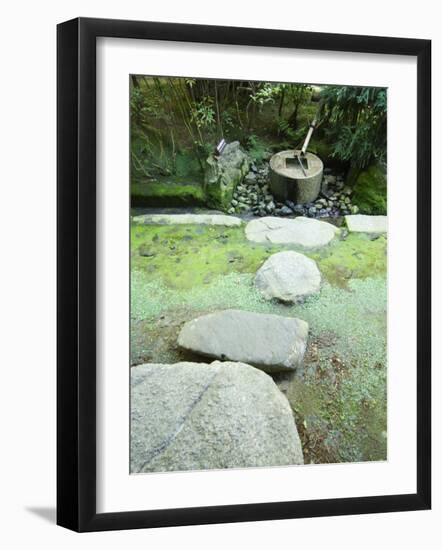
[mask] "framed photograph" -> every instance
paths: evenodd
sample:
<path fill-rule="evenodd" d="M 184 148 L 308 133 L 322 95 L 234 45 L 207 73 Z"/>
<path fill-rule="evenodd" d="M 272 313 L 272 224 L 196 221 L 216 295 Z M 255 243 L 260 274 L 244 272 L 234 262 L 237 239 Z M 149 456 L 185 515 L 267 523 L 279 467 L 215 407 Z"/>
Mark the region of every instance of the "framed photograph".
<path fill-rule="evenodd" d="M 431 504 L 430 221 L 431 205 L 431 44 L 429 40 L 81 18 L 58 25 L 58 241 L 57 524 L 75 531 L 93 531 L 430 509 Z"/>

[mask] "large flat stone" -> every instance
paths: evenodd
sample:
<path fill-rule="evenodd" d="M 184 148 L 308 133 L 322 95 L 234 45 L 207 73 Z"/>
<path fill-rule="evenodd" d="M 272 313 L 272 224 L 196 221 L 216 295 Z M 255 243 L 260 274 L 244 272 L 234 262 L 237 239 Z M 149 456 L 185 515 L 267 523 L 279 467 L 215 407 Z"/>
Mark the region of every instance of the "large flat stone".
<path fill-rule="evenodd" d="M 320 289 L 321 279 L 320 273 L 315 261 L 300 253 L 292 251 L 284 251 L 272 255 L 262 266 L 258 271 L 255 278 L 255 285 L 261 294 L 268 300 L 275 299 L 284 302 L 292 303 L 301 302 L 310 295 L 318 293 Z"/>
<path fill-rule="evenodd" d="M 302 217 L 298 217 L 294 219 L 287 219 L 275 217 L 264 217 L 250 221 L 246 227 L 246 235 L 249 240 L 262 243 L 287 244 L 291 244 L 309 249 L 322 247 L 330 243 L 339 233 L 339 229 L 335 226 L 329 223 L 313 219 Z"/>
<path fill-rule="evenodd" d="M 346 215 L 345 218 L 348 229 L 351 232 L 378 233 L 387 233 L 387 216 L 354 215 Z"/>
<path fill-rule="evenodd" d="M 289 403 L 268 375 L 248 365 L 239 363 L 215 362 L 209 365 L 204 363 L 146 364 L 131 368 L 131 473 L 273 466 L 304 464 L 300 441 Z"/>
<path fill-rule="evenodd" d="M 207 225 L 230 226 L 239 226 L 243 223 L 240 218 L 233 216 L 218 214 L 148 214 L 136 216 L 133 218 L 133 222 L 147 225 L 156 224 L 166 225 L 181 224 L 200 224 Z"/>
<path fill-rule="evenodd" d="M 208 357 L 226 360 L 239 361 L 253 365 L 267 372 L 288 371 L 293 371 L 301 366 L 306 348 L 308 332 L 308 324 L 303 320 L 275 315 L 255 313 L 237 310 L 224 310 L 199 317 L 186 323 L 179 334 L 178 343 L 180 347 Z"/>

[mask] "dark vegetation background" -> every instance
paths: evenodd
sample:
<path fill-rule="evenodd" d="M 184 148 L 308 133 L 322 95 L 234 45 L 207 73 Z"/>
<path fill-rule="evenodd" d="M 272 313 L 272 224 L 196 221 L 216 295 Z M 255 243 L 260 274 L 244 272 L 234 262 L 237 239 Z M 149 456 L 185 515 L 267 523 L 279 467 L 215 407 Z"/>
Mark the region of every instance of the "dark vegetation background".
<path fill-rule="evenodd" d="M 309 150 L 319 155 L 325 166 L 346 175 L 346 183 L 354 188 L 354 199 L 362 213 L 386 214 L 386 162 L 387 90 L 382 88 L 338 86 L 315 86 L 303 84 L 140 76 L 132 74 L 130 101 L 131 127 L 131 184 L 133 205 L 163 206 L 204 205 L 205 199 L 203 185 L 207 159 L 221 138 L 231 141 L 238 140 L 253 160 L 258 164 L 267 160 L 274 152 L 301 146 L 310 124 L 320 108 L 319 124 L 310 143 Z"/>

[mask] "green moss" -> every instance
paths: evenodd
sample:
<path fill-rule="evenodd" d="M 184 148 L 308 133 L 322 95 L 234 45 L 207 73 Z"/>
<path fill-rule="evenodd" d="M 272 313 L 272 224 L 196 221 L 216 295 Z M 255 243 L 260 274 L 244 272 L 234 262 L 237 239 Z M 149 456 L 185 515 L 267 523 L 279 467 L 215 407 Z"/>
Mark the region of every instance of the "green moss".
<path fill-rule="evenodd" d="M 338 241 L 335 245 L 309 255 L 316 260 L 323 275 L 323 285 L 320 295 L 311 298 L 303 305 L 289 306 L 263 300 L 253 286 L 255 272 L 271 254 L 287 248 L 275 245 L 254 244 L 246 241 L 243 227 L 228 228 L 209 226 L 143 226 L 133 225 L 132 230 L 132 317 L 140 320 L 158 316 L 165 311 L 178 308 L 196 311 L 233 307 L 248 310 L 298 316 L 309 322 L 313 337 L 329 332 L 339 335 L 334 349 L 344 358 L 372 364 L 384 362 L 385 347 L 386 261 L 386 244 L 384 236 L 372 241 L 365 237 L 350 235 L 346 241 Z"/>
<path fill-rule="evenodd" d="M 133 225 L 132 230 L 132 270 L 141 271 L 148 275 L 150 280 L 160 281 L 167 287 L 177 289 L 187 289 L 198 286 L 204 287 L 220 275 L 226 275 L 232 272 L 243 273 L 253 273 L 273 251 L 278 251 L 282 247 L 254 244 L 246 240 L 243 227 L 229 227 L 195 225 L 165 226 Z"/>
<path fill-rule="evenodd" d="M 254 243 L 246 239 L 243 227 L 229 227 L 194 225 L 171 226 L 167 225 L 134 225 L 131 230 L 132 269 L 143 273 L 152 281 L 159 281 L 166 287 L 174 289 L 188 289 L 198 286 L 206 287 L 219 276 L 233 273 L 254 273 L 272 253 L 292 248 L 289 246 Z M 350 279 L 360 279 L 386 274 L 386 239 L 383 235 L 372 241 L 366 235 L 350 234 L 346 240 L 339 240 L 319 251 L 305 253 L 316 261 L 325 281 L 333 286 L 346 288 Z"/>
<path fill-rule="evenodd" d="M 288 306 L 263 300 L 254 288 L 252 274 L 232 273 L 218 277 L 205 287 L 198 286 L 184 290 L 175 290 L 147 280 L 138 272 L 134 272 L 132 280 L 132 327 L 134 360 L 146 360 L 154 362 L 184 360 L 176 346 L 176 339 L 183 322 L 195 316 L 219 309 L 231 308 L 296 317 L 309 321 L 309 351 L 305 359 L 306 376 L 290 385 L 288 396 L 294 410 L 307 462 L 342 462 L 386 459 L 386 339 L 386 279 L 368 279 L 351 282 L 349 291 L 325 284 L 319 296 L 310 300 L 301 306 Z"/>
<path fill-rule="evenodd" d="M 192 317 L 219 309 L 232 308 L 302 318 L 310 324 L 309 345 L 305 360 L 305 376 L 291 383 L 288 397 L 293 407 L 307 462 L 338 462 L 386 459 L 386 240 L 384 236 L 372 241 L 365 236 L 350 234 L 347 239 L 308 255 L 316 260 L 323 275 L 323 283 L 320 294 L 299 305 L 288 305 L 264 300 L 253 285 L 255 272 L 271 254 L 289 247 L 255 244 L 245 240 L 244 229 L 192 225 L 186 226 L 149 226 L 133 225 L 132 230 L 131 311 L 131 349 L 133 362 L 194 360 L 176 346 L 177 336 L 183 323 Z"/>
<path fill-rule="evenodd" d="M 343 363 L 337 363 L 339 357 L 335 357 L 335 364 L 330 361 L 326 367 L 324 361 L 321 367 L 303 379 L 296 379 L 290 386 L 287 396 L 292 407 L 301 439 L 306 463 L 324 463 L 378 461 L 387 459 L 387 416 L 386 373 L 385 365 L 374 369 L 362 366 L 349 367 Z"/>
<path fill-rule="evenodd" d="M 327 360 L 337 353 L 345 361 L 371 367 L 385 363 L 386 351 L 386 287 L 384 279 L 370 279 L 352 282 L 350 291 L 325 285 L 318 296 L 310 299 L 305 304 L 289 306 L 264 300 L 256 290 L 253 284 L 253 275 L 249 274 L 232 273 L 217 277 L 206 285 L 185 289 L 170 289 L 160 282 L 153 280 L 139 271 L 132 271 L 131 297 L 132 301 L 131 314 L 133 321 L 158 317 L 168 311 L 183 309 L 188 312 L 209 311 L 222 308 L 233 308 L 302 318 L 309 323 L 311 338 L 320 338 L 323 334 L 333 335 L 333 345 L 329 350 L 324 352 L 323 359 Z"/>
<path fill-rule="evenodd" d="M 256 290 L 253 284 L 253 275 L 233 272 L 216 278 L 206 285 L 183 289 L 174 289 L 167 287 L 159 281 L 152 280 L 140 271 L 134 270 L 132 274 L 132 318 L 140 320 L 155 317 L 168 310 L 180 308 L 196 311 L 232 307 L 252 311 L 273 313 L 286 316 L 297 316 L 309 322 L 311 337 L 320 337 L 324 334 L 333 334 L 333 347 L 330 352 L 337 353 L 346 360 L 372 366 L 385 362 L 386 296 L 386 285 L 384 279 L 369 279 L 358 281 L 352 281 L 349 290 L 341 289 L 325 284 L 318 296 L 310 298 L 305 304 L 291 306 L 264 300 Z"/>
<path fill-rule="evenodd" d="M 386 459 L 386 434 L 387 426 L 386 393 L 386 305 L 387 301 L 385 277 L 350 281 L 348 290 L 326 286 L 318 297 L 298 308 L 297 315 L 310 323 L 309 350 L 306 359 L 306 375 L 290 386 L 288 398 L 295 413 L 304 448 L 307 452 L 306 462 L 344 462 Z"/>
<path fill-rule="evenodd" d="M 352 202 L 358 206 L 361 213 L 373 215 L 385 215 L 387 212 L 387 184 L 386 177 L 382 170 L 377 166 L 372 166 L 361 173 L 358 177 L 355 184 L 352 197 Z"/>
<path fill-rule="evenodd" d="M 203 177 L 202 170 L 201 166 L 196 155 L 191 153 L 190 151 L 179 151 L 175 156 L 175 175 L 180 178 L 194 179 L 195 178 L 201 179 Z"/>
<path fill-rule="evenodd" d="M 354 234 L 350 233 L 346 239 L 337 242 L 324 251 L 311 255 L 317 262 L 322 275 L 331 285 L 342 287 L 346 287 L 349 279 L 360 279 L 385 274 L 387 265 L 387 239 L 383 236 L 373 240 L 362 234 Z"/>
<path fill-rule="evenodd" d="M 324 353 L 324 357 L 337 353 L 342 359 L 350 363 L 364 364 L 370 367 L 385 363 L 386 357 L 386 281 L 384 277 L 362 279 L 348 282 L 348 289 L 342 289 L 324 284 L 320 295 L 311 298 L 304 304 L 297 307 L 297 314 L 309 323 L 311 337 L 319 337 L 324 334 L 334 334 L 333 344 L 328 351 Z"/>
<path fill-rule="evenodd" d="M 318 105 L 316 102 L 309 101 L 311 102 L 302 103 L 299 108 L 298 117 L 298 126 L 305 126 L 309 125 L 314 118 L 317 113 Z"/>
<path fill-rule="evenodd" d="M 158 181 L 152 182 L 136 181 L 131 183 L 131 202 L 132 206 L 162 206 L 166 207 L 171 206 L 202 205 L 205 203 L 205 195 L 201 184 L 195 183 L 177 183 L 169 180 L 167 181 Z"/>
<path fill-rule="evenodd" d="M 225 212 L 229 209 L 231 201 L 233 197 L 233 193 L 236 186 L 240 181 L 238 178 L 238 182 L 226 184 L 222 181 L 216 182 L 215 184 L 207 185 L 205 189 L 206 193 L 206 202 L 208 207 L 220 210 Z"/>

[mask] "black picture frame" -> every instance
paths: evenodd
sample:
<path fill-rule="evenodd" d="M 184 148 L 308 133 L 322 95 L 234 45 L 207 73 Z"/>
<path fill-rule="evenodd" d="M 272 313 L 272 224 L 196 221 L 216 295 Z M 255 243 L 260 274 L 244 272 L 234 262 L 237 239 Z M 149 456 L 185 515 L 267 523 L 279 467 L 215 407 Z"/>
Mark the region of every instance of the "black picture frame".
<path fill-rule="evenodd" d="M 58 58 L 57 63 L 57 182 L 58 237 L 57 244 L 57 438 L 57 524 L 78 532 L 293 518 L 419 510 L 429 509 L 431 505 L 431 343 L 430 339 L 431 255 L 431 40 L 346 35 L 246 28 L 82 18 L 58 24 L 57 33 Z M 270 47 L 412 56 L 417 57 L 417 217 L 418 223 L 417 246 L 417 478 L 417 493 L 354 498 L 249 504 L 109 513 L 96 513 L 96 266 L 96 37 L 108 37 Z"/>

